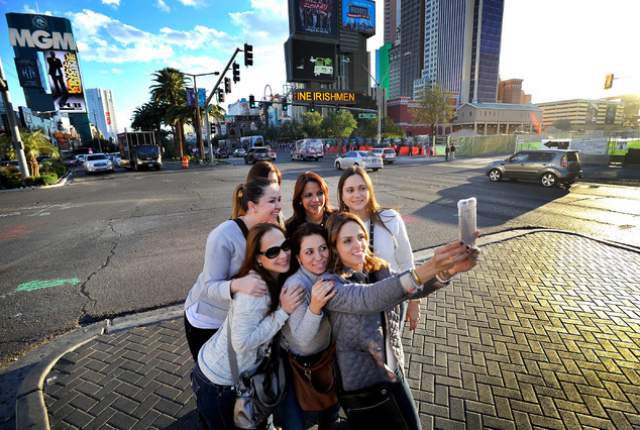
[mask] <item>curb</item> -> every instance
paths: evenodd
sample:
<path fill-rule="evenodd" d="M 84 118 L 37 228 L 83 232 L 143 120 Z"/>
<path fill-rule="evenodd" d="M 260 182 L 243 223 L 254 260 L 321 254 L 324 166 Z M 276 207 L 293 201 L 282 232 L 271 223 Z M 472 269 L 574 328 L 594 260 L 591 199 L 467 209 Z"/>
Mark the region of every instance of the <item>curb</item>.
<path fill-rule="evenodd" d="M 50 429 L 47 409 L 44 398 L 44 385 L 46 378 L 50 371 L 65 354 L 78 348 L 101 335 L 107 335 L 128 330 L 132 328 L 150 325 L 179 318 L 183 315 L 183 304 L 178 304 L 145 312 L 119 317 L 112 320 L 108 319 L 73 331 L 56 339 L 44 347 L 50 352 L 29 371 L 19 386 L 16 398 L 16 426 L 17 430 L 26 429 Z M 494 233 L 478 238 L 477 245 L 481 247 L 502 242 L 536 233 L 551 233 L 566 234 L 592 240 L 610 246 L 640 254 L 640 248 L 619 243 L 600 239 L 579 233 L 563 230 L 532 227 L 506 230 Z M 432 256 L 436 248 L 441 245 L 414 251 L 414 257 L 416 262 L 423 260 Z M 20 362 L 29 361 L 27 357 Z"/>
<path fill-rule="evenodd" d="M 59 179 L 57 183 L 52 185 L 46 186 L 25 186 L 17 188 L 8 189 L 0 190 L 0 193 L 17 192 L 22 192 L 43 189 L 49 189 L 61 187 L 65 186 L 69 180 L 72 180 L 73 174 L 71 170 L 68 171 L 63 177 Z"/>
<path fill-rule="evenodd" d="M 52 343 L 45 346 L 47 353 L 26 375 L 17 390 L 15 405 L 15 413 L 16 429 L 50 429 L 48 414 L 44 398 L 44 386 L 46 378 L 50 371 L 63 356 L 102 335 L 107 335 L 127 330 L 131 328 L 149 325 L 178 318 L 184 314 L 183 305 L 176 305 L 158 309 L 152 311 L 120 317 L 113 320 L 108 319 L 82 328 L 77 329 L 56 339 Z"/>

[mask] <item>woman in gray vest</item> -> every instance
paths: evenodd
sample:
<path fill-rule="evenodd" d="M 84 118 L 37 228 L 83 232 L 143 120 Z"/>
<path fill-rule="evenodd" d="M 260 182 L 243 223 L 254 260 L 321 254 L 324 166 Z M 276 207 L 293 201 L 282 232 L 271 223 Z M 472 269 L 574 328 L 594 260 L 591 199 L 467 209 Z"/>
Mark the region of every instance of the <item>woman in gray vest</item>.
<path fill-rule="evenodd" d="M 201 347 L 221 326 L 227 315 L 230 301 L 235 293 L 240 292 L 258 297 L 267 294 L 267 287 L 264 281 L 253 272 L 239 278 L 232 279 L 238 272 L 245 257 L 246 249 L 246 232 L 258 223 L 269 223 L 278 224 L 278 219 L 282 208 L 280 188 L 279 184 L 262 178 L 258 178 L 241 186 L 236 196 L 237 200 L 236 204 L 244 210 L 245 214 L 236 219 L 227 220 L 210 232 L 206 243 L 203 269 L 189 293 L 185 303 L 185 331 L 191 353 L 195 360 Z"/>

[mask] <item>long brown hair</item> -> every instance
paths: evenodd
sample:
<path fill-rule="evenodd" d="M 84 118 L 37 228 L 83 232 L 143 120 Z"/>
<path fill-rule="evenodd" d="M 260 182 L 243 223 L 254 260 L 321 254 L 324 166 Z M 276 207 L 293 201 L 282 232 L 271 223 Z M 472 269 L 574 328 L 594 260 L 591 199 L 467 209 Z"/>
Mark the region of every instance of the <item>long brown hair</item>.
<path fill-rule="evenodd" d="M 325 180 L 318 174 L 312 171 L 308 171 L 299 175 L 296 181 L 293 196 L 292 204 L 294 213 L 291 218 L 288 219 L 286 223 L 296 222 L 301 223 L 305 222 L 306 218 L 306 213 L 302 201 L 302 195 L 307 184 L 311 182 L 317 183 L 325 197 L 325 202 L 324 209 L 325 213 L 329 213 L 334 212 L 329 200 L 329 189 Z"/>
<path fill-rule="evenodd" d="M 327 221 L 328 243 L 330 251 L 330 258 L 328 270 L 334 273 L 340 274 L 345 271 L 345 267 L 339 256 L 337 249 L 337 244 L 340 231 L 345 224 L 352 222 L 357 223 L 368 241 L 369 237 L 368 233 L 361 219 L 355 214 L 347 212 L 338 212 L 331 215 Z M 384 260 L 371 254 L 368 247 L 365 248 L 365 257 L 364 270 L 368 273 L 374 272 L 388 267 L 388 263 Z"/>
<path fill-rule="evenodd" d="M 367 207 L 367 209 L 371 223 L 376 223 L 380 225 L 388 231 L 393 236 L 380 216 L 380 212 L 383 208 L 379 204 L 376 197 L 372 181 L 366 170 L 359 166 L 352 166 L 345 170 L 341 176 L 338 183 L 338 202 L 339 206 L 338 210 L 342 212 L 349 212 L 349 209 L 343 200 L 343 190 L 346 180 L 353 175 L 359 175 L 363 180 L 368 189 L 369 195 L 369 201 Z"/>
<path fill-rule="evenodd" d="M 274 183 L 265 178 L 256 178 L 248 183 L 238 185 L 234 193 L 233 210 L 234 214 L 241 210 L 243 214 L 231 217 L 234 219 L 245 214 L 248 209 L 248 204 L 250 201 L 257 204 L 259 200 L 265 193 L 265 189 Z"/>
<path fill-rule="evenodd" d="M 272 172 L 276 173 L 278 185 L 282 185 L 282 173 L 273 163 L 266 161 L 258 161 L 250 169 L 245 180 L 245 184 L 249 183 L 257 179 L 268 179 L 270 173 Z M 244 184 L 240 184 L 234 189 L 232 200 L 232 211 L 231 218 L 234 219 L 246 214 L 246 207 L 245 209 L 239 204 L 240 200 L 239 195 L 243 190 Z"/>
<path fill-rule="evenodd" d="M 280 230 L 285 237 L 285 232 L 280 226 L 268 223 L 259 223 L 250 230 L 247 238 L 246 253 L 241 267 L 235 278 L 240 278 L 246 276 L 253 270 L 264 280 L 267 285 L 270 298 L 270 304 L 269 313 L 273 312 L 279 307 L 279 296 L 281 288 L 286 278 L 286 274 L 281 274 L 275 278 L 262 266 L 258 264 L 258 257 L 260 254 L 261 241 L 265 234 L 272 230 Z"/>

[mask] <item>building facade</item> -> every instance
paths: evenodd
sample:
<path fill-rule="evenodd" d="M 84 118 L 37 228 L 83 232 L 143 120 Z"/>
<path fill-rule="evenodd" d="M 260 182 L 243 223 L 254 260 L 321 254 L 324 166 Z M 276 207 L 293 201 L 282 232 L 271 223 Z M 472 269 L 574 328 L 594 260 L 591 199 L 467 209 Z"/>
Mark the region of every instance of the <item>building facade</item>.
<path fill-rule="evenodd" d="M 86 89 L 86 97 L 89 119 L 106 140 L 111 140 L 115 142 L 117 138 L 118 131 L 114 106 L 111 90 L 98 88 Z"/>
<path fill-rule="evenodd" d="M 495 102 L 497 98 L 498 74 L 504 0 L 426 0 L 424 11 L 424 65 L 419 78 L 414 81 L 414 96 L 428 87 L 438 84 L 445 92 L 458 94 L 458 104 L 474 101 L 485 102 Z"/>
<path fill-rule="evenodd" d="M 382 47 L 376 50 L 376 79 L 380 86 L 384 88 L 387 93 L 389 92 L 390 84 L 390 52 L 393 45 L 392 43 L 385 43 Z"/>
<path fill-rule="evenodd" d="M 391 43 L 393 44 L 396 39 L 400 24 L 400 20 L 401 0 L 384 0 L 384 32 L 383 37 L 384 43 Z"/>
<path fill-rule="evenodd" d="M 400 49 L 400 83 L 399 96 L 404 97 L 413 97 L 413 93 L 414 81 L 419 78 L 424 64 L 424 58 L 425 4 L 425 0 L 404 0 L 402 3 L 401 14 L 400 39 L 399 43 Z"/>
<path fill-rule="evenodd" d="M 588 99 L 574 99 L 542 103 L 535 104 L 542 110 L 543 118 L 543 127 L 552 127 L 555 122 L 559 120 L 568 120 L 574 130 L 582 129 L 592 129 L 615 125 L 622 126 L 624 121 L 624 106 L 622 101 L 601 99 L 592 100 Z"/>
<path fill-rule="evenodd" d="M 456 117 L 453 122 L 453 127 L 454 131 L 463 130 L 473 130 L 474 134 L 486 135 L 501 134 L 511 134 L 517 131 L 529 133 L 540 133 L 542 122 L 542 112 L 540 108 L 534 105 L 513 104 L 499 103 L 465 103 L 458 108 L 456 112 Z"/>

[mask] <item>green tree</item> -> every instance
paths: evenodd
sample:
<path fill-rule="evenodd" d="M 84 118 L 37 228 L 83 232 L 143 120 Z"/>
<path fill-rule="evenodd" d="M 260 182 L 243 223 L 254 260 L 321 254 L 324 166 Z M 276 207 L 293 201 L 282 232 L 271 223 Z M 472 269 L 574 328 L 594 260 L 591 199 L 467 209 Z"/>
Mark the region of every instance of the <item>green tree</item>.
<path fill-rule="evenodd" d="M 415 120 L 420 123 L 429 125 L 433 135 L 436 134 L 436 128 L 438 124 L 449 123 L 453 117 L 454 111 L 453 107 L 448 103 L 447 96 L 437 84 L 430 88 L 426 88 L 418 101 L 418 106 L 413 112 Z"/>
<path fill-rule="evenodd" d="M 393 138 L 404 137 L 404 132 L 401 127 L 396 124 L 391 118 L 387 116 L 383 120 L 382 128 L 383 130 L 383 138 Z"/>
<path fill-rule="evenodd" d="M 572 125 L 570 120 L 568 119 L 559 119 L 555 121 L 552 123 L 553 127 L 559 130 L 566 131 L 568 131 L 572 129 Z"/>
<path fill-rule="evenodd" d="M 28 156 L 32 154 L 36 157 L 42 155 L 57 159 L 60 155 L 58 149 L 51 143 L 42 130 L 28 131 L 21 128 L 20 133 L 24 146 L 25 155 Z M 10 137 L 7 133 L 0 137 L 0 154 L 2 154 L 9 159 L 16 159 L 16 154 Z"/>
<path fill-rule="evenodd" d="M 306 137 L 314 137 L 312 138 L 322 137 L 323 126 L 323 118 L 319 112 L 307 112 L 303 114 L 303 123 L 302 127 Z"/>
<path fill-rule="evenodd" d="M 193 110 L 186 106 L 185 74 L 174 68 L 168 67 L 157 71 L 153 75 L 153 80 L 155 83 L 150 88 L 152 101 L 158 104 L 166 107 L 164 121 L 174 127 L 175 133 L 178 142 L 180 158 L 184 155 L 184 124 L 190 119 Z"/>
<path fill-rule="evenodd" d="M 136 108 L 133 113 L 131 119 L 132 120 L 131 124 L 132 128 L 145 131 L 160 130 L 166 111 L 166 107 L 152 100 Z"/>
<path fill-rule="evenodd" d="M 377 119 L 360 119 L 358 122 L 358 126 L 354 133 L 359 136 L 370 138 L 377 136 Z"/>
<path fill-rule="evenodd" d="M 342 152 L 342 145 L 344 140 L 350 137 L 353 132 L 357 127 L 357 122 L 350 111 L 343 109 L 332 112 L 328 115 L 323 124 L 323 128 L 325 129 L 327 137 L 334 138 L 338 141 L 338 152 Z"/>

